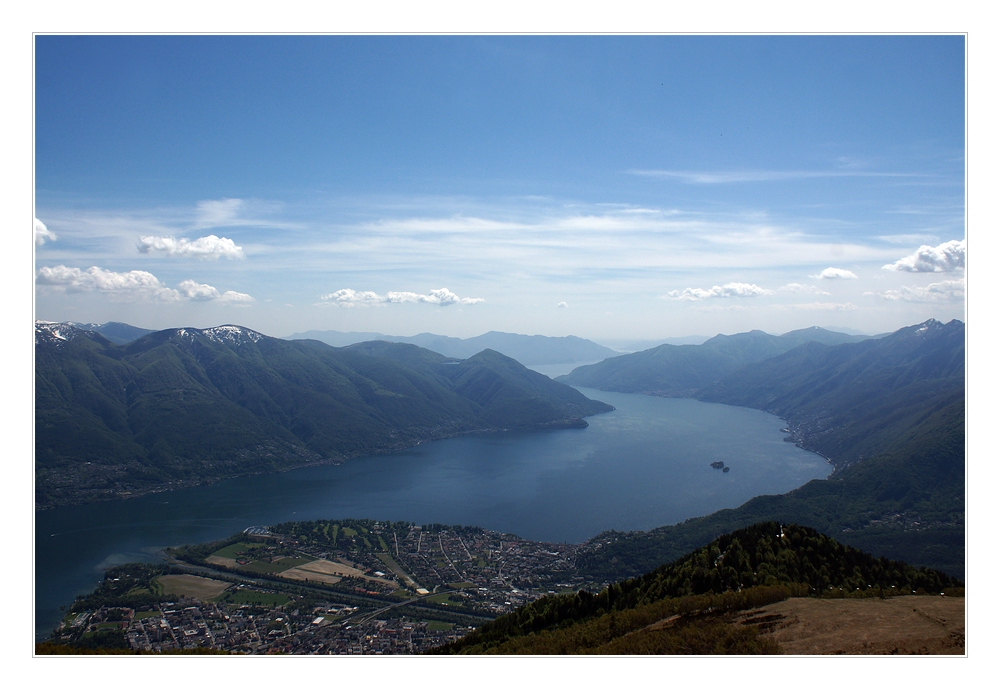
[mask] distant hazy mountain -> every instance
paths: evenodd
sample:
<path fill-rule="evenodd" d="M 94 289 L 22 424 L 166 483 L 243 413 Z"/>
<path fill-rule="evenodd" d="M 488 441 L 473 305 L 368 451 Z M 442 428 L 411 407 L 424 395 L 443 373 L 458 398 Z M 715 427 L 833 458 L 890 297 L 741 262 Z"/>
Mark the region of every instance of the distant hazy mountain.
<path fill-rule="evenodd" d="M 465 339 L 424 333 L 409 337 L 383 335 L 378 333 L 323 331 L 309 331 L 288 336 L 287 340 L 314 339 L 336 347 L 341 347 L 361 342 L 376 340 L 417 345 L 449 357 L 464 359 L 486 349 L 490 349 L 512 358 L 525 365 L 540 365 L 595 361 L 620 354 L 614 350 L 577 336 L 552 337 L 536 335 L 532 336 L 492 331 L 482 335 Z"/>
<path fill-rule="evenodd" d="M 317 340 L 334 347 L 343 347 L 361 342 L 379 340 L 395 342 L 390 336 L 375 332 L 341 332 L 332 330 L 324 331 L 311 330 L 301 333 L 295 333 L 283 339 L 290 340 L 301 340 L 306 339 Z"/>
<path fill-rule="evenodd" d="M 204 329 L 182 328 L 155 332 L 120 347 L 98 333 L 68 324 L 36 323 L 36 500 L 41 507 L 224 477 L 278 470 L 299 465 L 391 450 L 471 430 L 586 426 L 581 417 L 613 409 L 528 369 L 497 352 L 485 351 L 460 362 L 413 346 L 384 343 L 339 349 L 314 341 L 282 341 L 236 325 Z"/>
<path fill-rule="evenodd" d="M 837 344 L 865 340 L 866 336 L 854 336 L 813 327 L 775 336 L 758 330 L 732 335 L 718 335 L 699 345 L 662 345 L 648 350 L 606 359 L 596 364 L 582 366 L 556 380 L 572 385 L 596 388 L 604 390 L 680 397 L 692 395 L 696 391 L 749 364 L 761 361 L 788 351 L 806 342 Z"/>
<path fill-rule="evenodd" d="M 710 336 L 693 335 L 689 336 L 674 337 L 670 338 L 638 340 L 631 339 L 627 340 L 616 340 L 602 339 L 601 344 L 609 347 L 621 353 L 632 353 L 653 348 L 663 344 L 678 345 L 699 345 L 708 340 Z"/>
<path fill-rule="evenodd" d="M 66 322 L 70 325 L 83 330 L 99 333 L 113 343 L 121 345 L 129 343 L 147 334 L 154 332 L 153 330 L 136 327 L 125 323 L 112 321 L 103 324 L 89 323 Z"/>

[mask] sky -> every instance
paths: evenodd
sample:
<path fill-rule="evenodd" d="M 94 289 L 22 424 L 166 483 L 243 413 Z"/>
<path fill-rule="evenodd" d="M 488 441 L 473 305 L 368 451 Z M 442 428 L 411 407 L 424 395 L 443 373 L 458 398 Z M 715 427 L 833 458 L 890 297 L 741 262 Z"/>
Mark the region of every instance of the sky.
<path fill-rule="evenodd" d="M 35 317 L 46 321 L 124 322 L 147 328 L 239 324 L 279 337 L 308 330 L 374 331 L 398 336 L 427 332 L 468 338 L 491 330 L 558 336 L 571 334 L 606 342 L 762 330 L 777 334 L 814 325 L 877 334 L 930 319 L 965 319 L 965 36 L 40 36 L 35 37 Z"/>

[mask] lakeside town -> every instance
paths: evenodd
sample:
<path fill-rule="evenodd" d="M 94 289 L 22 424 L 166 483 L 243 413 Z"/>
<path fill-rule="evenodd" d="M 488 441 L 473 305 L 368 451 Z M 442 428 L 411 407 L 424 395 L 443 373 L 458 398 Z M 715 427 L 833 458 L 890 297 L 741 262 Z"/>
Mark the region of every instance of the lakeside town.
<path fill-rule="evenodd" d="M 96 593 L 77 600 L 49 642 L 139 653 L 204 652 L 255 654 L 415 654 L 454 641 L 484 623 L 543 596 L 601 587 L 577 574 L 576 558 L 580 545 L 535 542 L 499 532 L 467 527 L 348 520 L 289 523 L 272 527 L 253 526 L 225 541 L 167 549 L 163 564 L 133 564 L 110 569 Z"/>

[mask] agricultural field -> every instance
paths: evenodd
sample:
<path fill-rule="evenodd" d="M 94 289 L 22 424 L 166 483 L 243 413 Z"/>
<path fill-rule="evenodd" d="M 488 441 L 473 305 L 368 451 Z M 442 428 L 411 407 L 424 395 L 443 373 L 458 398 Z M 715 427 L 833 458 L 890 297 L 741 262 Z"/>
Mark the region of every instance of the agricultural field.
<path fill-rule="evenodd" d="M 283 557 L 274 561 L 262 560 L 256 560 L 246 565 L 239 566 L 241 569 L 248 572 L 264 574 L 266 573 L 275 574 L 279 574 L 296 567 L 312 562 L 314 559 L 306 557 Z"/>
<path fill-rule="evenodd" d="M 155 580 L 162 588 L 164 594 L 194 598 L 203 601 L 210 601 L 217 597 L 230 587 L 231 583 L 188 574 L 171 574 L 158 576 Z"/>

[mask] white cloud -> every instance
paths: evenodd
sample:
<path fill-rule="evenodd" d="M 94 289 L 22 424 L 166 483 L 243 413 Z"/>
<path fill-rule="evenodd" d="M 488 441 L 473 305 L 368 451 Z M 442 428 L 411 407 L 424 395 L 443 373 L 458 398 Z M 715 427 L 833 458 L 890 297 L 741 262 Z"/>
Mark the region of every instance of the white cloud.
<path fill-rule="evenodd" d="M 708 290 L 697 288 L 687 288 L 682 291 L 672 291 L 665 296 L 671 299 L 684 300 L 699 300 L 712 298 L 751 297 L 773 294 L 773 291 L 758 286 L 754 284 L 732 282 L 721 286 L 714 286 Z"/>
<path fill-rule="evenodd" d="M 825 295 L 829 295 L 830 293 L 820 290 L 817 286 L 794 283 L 789 283 L 779 288 L 779 292 L 787 292 L 796 294 L 801 293 Z"/>
<path fill-rule="evenodd" d="M 34 218 L 34 240 L 36 246 L 42 246 L 47 241 L 56 241 L 57 237 L 52 231 L 48 229 L 44 223 L 37 218 Z"/>
<path fill-rule="evenodd" d="M 246 305 L 255 301 L 253 297 L 248 294 L 229 290 L 223 293 L 219 298 L 220 302 L 238 305 Z"/>
<path fill-rule="evenodd" d="M 344 306 L 366 306 L 406 302 L 434 304 L 441 306 L 448 306 L 454 304 L 475 304 L 485 302 L 483 298 L 461 298 L 446 288 L 433 289 L 427 294 L 422 294 L 410 292 L 388 292 L 384 295 L 380 295 L 372 291 L 356 291 L 352 289 L 347 288 L 319 297 L 322 303 Z"/>
<path fill-rule="evenodd" d="M 961 280 L 950 280 L 931 284 L 925 287 L 916 286 L 910 287 L 905 286 L 898 290 L 889 290 L 883 293 L 874 293 L 868 292 L 864 295 L 881 297 L 890 301 L 923 302 L 944 302 L 961 301 L 965 299 L 965 282 Z"/>
<path fill-rule="evenodd" d="M 923 244 L 916 252 L 893 263 L 885 265 L 882 269 L 911 272 L 950 272 L 965 269 L 966 261 L 966 240 L 952 240 L 933 247 Z"/>
<path fill-rule="evenodd" d="M 36 280 L 36 284 L 59 291 L 72 293 L 95 291 L 114 294 L 123 298 L 153 298 L 172 301 L 180 299 L 178 291 L 169 288 L 153 275 L 145 271 L 136 270 L 125 272 L 113 272 L 94 266 L 85 270 L 61 266 L 39 268 Z"/>
<path fill-rule="evenodd" d="M 232 259 L 241 259 L 245 258 L 242 247 L 235 245 L 234 241 L 225 237 L 221 238 L 213 234 L 192 241 L 185 238 L 146 236 L 140 238 L 137 249 L 142 253 L 160 253 L 169 256 L 192 256 L 200 258 L 217 259 L 221 257 Z"/>
<path fill-rule="evenodd" d="M 816 279 L 857 279 L 857 275 L 848 270 L 839 268 L 829 267 L 820 272 L 819 274 L 810 276 L 809 277 Z"/>
<path fill-rule="evenodd" d="M 200 284 L 192 280 L 185 280 L 178 285 L 178 289 L 183 296 L 193 301 L 208 301 L 218 299 L 220 295 L 219 291 L 213 286 L 206 284 Z"/>
<path fill-rule="evenodd" d="M 243 304 L 255 301 L 249 295 L 232 291 L 221 293 L 213 286 L 190 280 L 181 281 L 177 289 L 169 288 L 151 273 L 139 270 L 116 272 L 93 266 L 85 270 L 61 266 L 39 268 L 36 279 L 36 284 L 46 289 L 69 293 L 90 292 L 99 292 L 112 295 L 117 299 L 128 300 L 156 299 L 166 301 L 188 300 L 197 302 L 217 300 L 224 303 Z"/>
<path fill-rule="evenodd" d="M 555 305 L 559 308 L 567 308 L 568 306 L 567 302 L 563 301 L 562 301 Z"/>
<path fill-rule="evenodd" d="M 192 280 L 185 280 L 178 285 L 178 289 L 183 296 L 193 301 L 212 301 L 217 300 L 224 303 L 243 304 L 249 303 L 255 301 L 250 295 L 233 291 L 228 291 L 221 293 L 213 286 L 206 284 L 200 284 Z"/>

